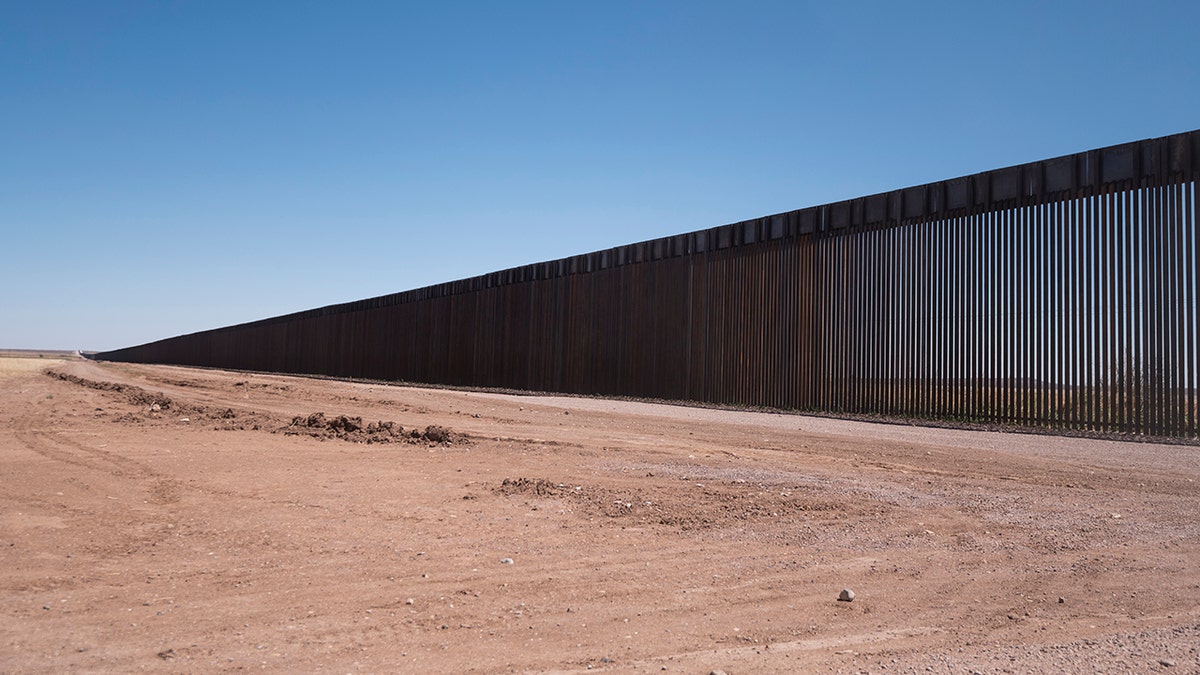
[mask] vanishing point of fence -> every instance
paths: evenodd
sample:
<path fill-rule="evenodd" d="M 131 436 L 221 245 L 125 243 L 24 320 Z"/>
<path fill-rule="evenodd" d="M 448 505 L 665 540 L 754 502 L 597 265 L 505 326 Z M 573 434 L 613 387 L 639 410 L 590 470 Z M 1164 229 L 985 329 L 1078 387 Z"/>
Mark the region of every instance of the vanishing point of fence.
<path fill-rule="evenodd" d="M 537 391 L 626 396 L 829 413 L 972 422 L 1073 431 L 1198 438 L 1198 244 L 1196 222 L 1197 176 L 1200 172 L 1200 130 L 1085 152 L 530 265 L 434 286 L 191 334 L 100 354 L 101 359 Z"/>

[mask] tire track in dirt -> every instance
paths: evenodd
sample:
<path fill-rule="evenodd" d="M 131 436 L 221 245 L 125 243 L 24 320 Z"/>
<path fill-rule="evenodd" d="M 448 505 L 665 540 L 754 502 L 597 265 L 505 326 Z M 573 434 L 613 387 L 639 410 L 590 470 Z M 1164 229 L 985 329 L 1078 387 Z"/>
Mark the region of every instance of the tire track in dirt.
<path fill-rule="evenodd" d="M 24 447 L 34 453 L 51 460 L 90 470 L 103 472 L 118 478 L 142 479 L 159 477 L 158 473 L 141 463 L 112 452 L 90 447 L 78 441 L 69 439 L 57 433 L 35 428 L 29 418 L 19 418 L 14 422 L 13 436 Z"/>
<path fill-rule="evenodd" d="M 937 628 L 925 625 L 898 629 L 886 629 L 870 632 L 831 637 L 772 642 L 758 645 L 751 644 L 705 650 L 700 650 L 656 657 L 627 664 L 631 670 L 653 670 L 655 666 L 664 666 L 668 663 L 675 669 L 688 667 L 693 664 L 697 672 L 702 672 L 705 664 L 735 661 L 754 662 L 755 656 L 766 650 L 777 655 L 802 652 L 829 652 L 835 654 L 854 654 L 859 649 L 899 639 L 917 640 L 945 632 Z M 584 674 L 589 670 L 564 671 Z"/>
<path fill-rule="evenodd" d="M 157 504 L 171 504 L 180 501 L 184 493 L 189 491 L 211 497 L 242 499 L 287 506 L 324 509 L 323 506 L 291 500 L 275 500 L 253 494 L 213 488 L 190 481 L 184 481 L 152 468 L 146 464 L 114 452 L 90 446 L 59 433 L 43 429 L 49 421 L 34 417 L 18 416 L 12 420 L 11 435 L 20 445 L 29 451 L 48 460 L 122 480 L 144 484 L 151 501 Z"/>

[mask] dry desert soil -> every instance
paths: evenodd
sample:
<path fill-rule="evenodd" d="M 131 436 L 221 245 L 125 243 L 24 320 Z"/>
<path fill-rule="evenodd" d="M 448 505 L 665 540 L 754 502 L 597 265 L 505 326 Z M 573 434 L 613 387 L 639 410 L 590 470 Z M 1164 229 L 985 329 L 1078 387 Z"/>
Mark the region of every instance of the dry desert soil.
<path fill-rule="evenodd" d="M 1195 447 L 911 427 L 586 398 L 520 396 L 181 368 L 119 365 L 25 355 L 0 359 L 0 672 L 478 672 L 743 673 L 1200 672 L 1200 455 Z M 853 602 L 838 601 L 842 589 L 854 590 Z"/>

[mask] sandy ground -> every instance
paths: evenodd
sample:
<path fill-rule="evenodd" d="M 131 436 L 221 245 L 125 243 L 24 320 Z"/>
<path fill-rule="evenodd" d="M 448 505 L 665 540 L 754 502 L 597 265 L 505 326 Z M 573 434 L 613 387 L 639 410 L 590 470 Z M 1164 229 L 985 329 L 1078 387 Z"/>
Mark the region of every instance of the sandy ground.
<path fill-rule="evenodd" d="M 0 670 L 7 672 L 121 671 L 554 672 L 1200 672 L 1200 455 L 1196 448 L 906 427 L 602 400 L 495 395 L 175 368 L 0 359 Z M 855 591 L 853 603 L 837 601 L 843 587 Z"/>

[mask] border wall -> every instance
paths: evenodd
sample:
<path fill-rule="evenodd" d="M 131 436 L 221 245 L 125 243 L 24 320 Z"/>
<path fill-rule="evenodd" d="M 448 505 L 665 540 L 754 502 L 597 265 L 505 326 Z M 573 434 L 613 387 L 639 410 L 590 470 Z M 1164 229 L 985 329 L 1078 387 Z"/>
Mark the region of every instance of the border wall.
<path fill-rule="evenodd" d="M 1200 287 L 1196 210 L 1200 131 L 1129 143 L 496 272 L 454 282 L 186 335 L 96 355 L 107 360 L 568 393 L 629 396 L 830 413 L 964 421 L 1091 432 L 1198 438 L 1198 298 Z"/>

